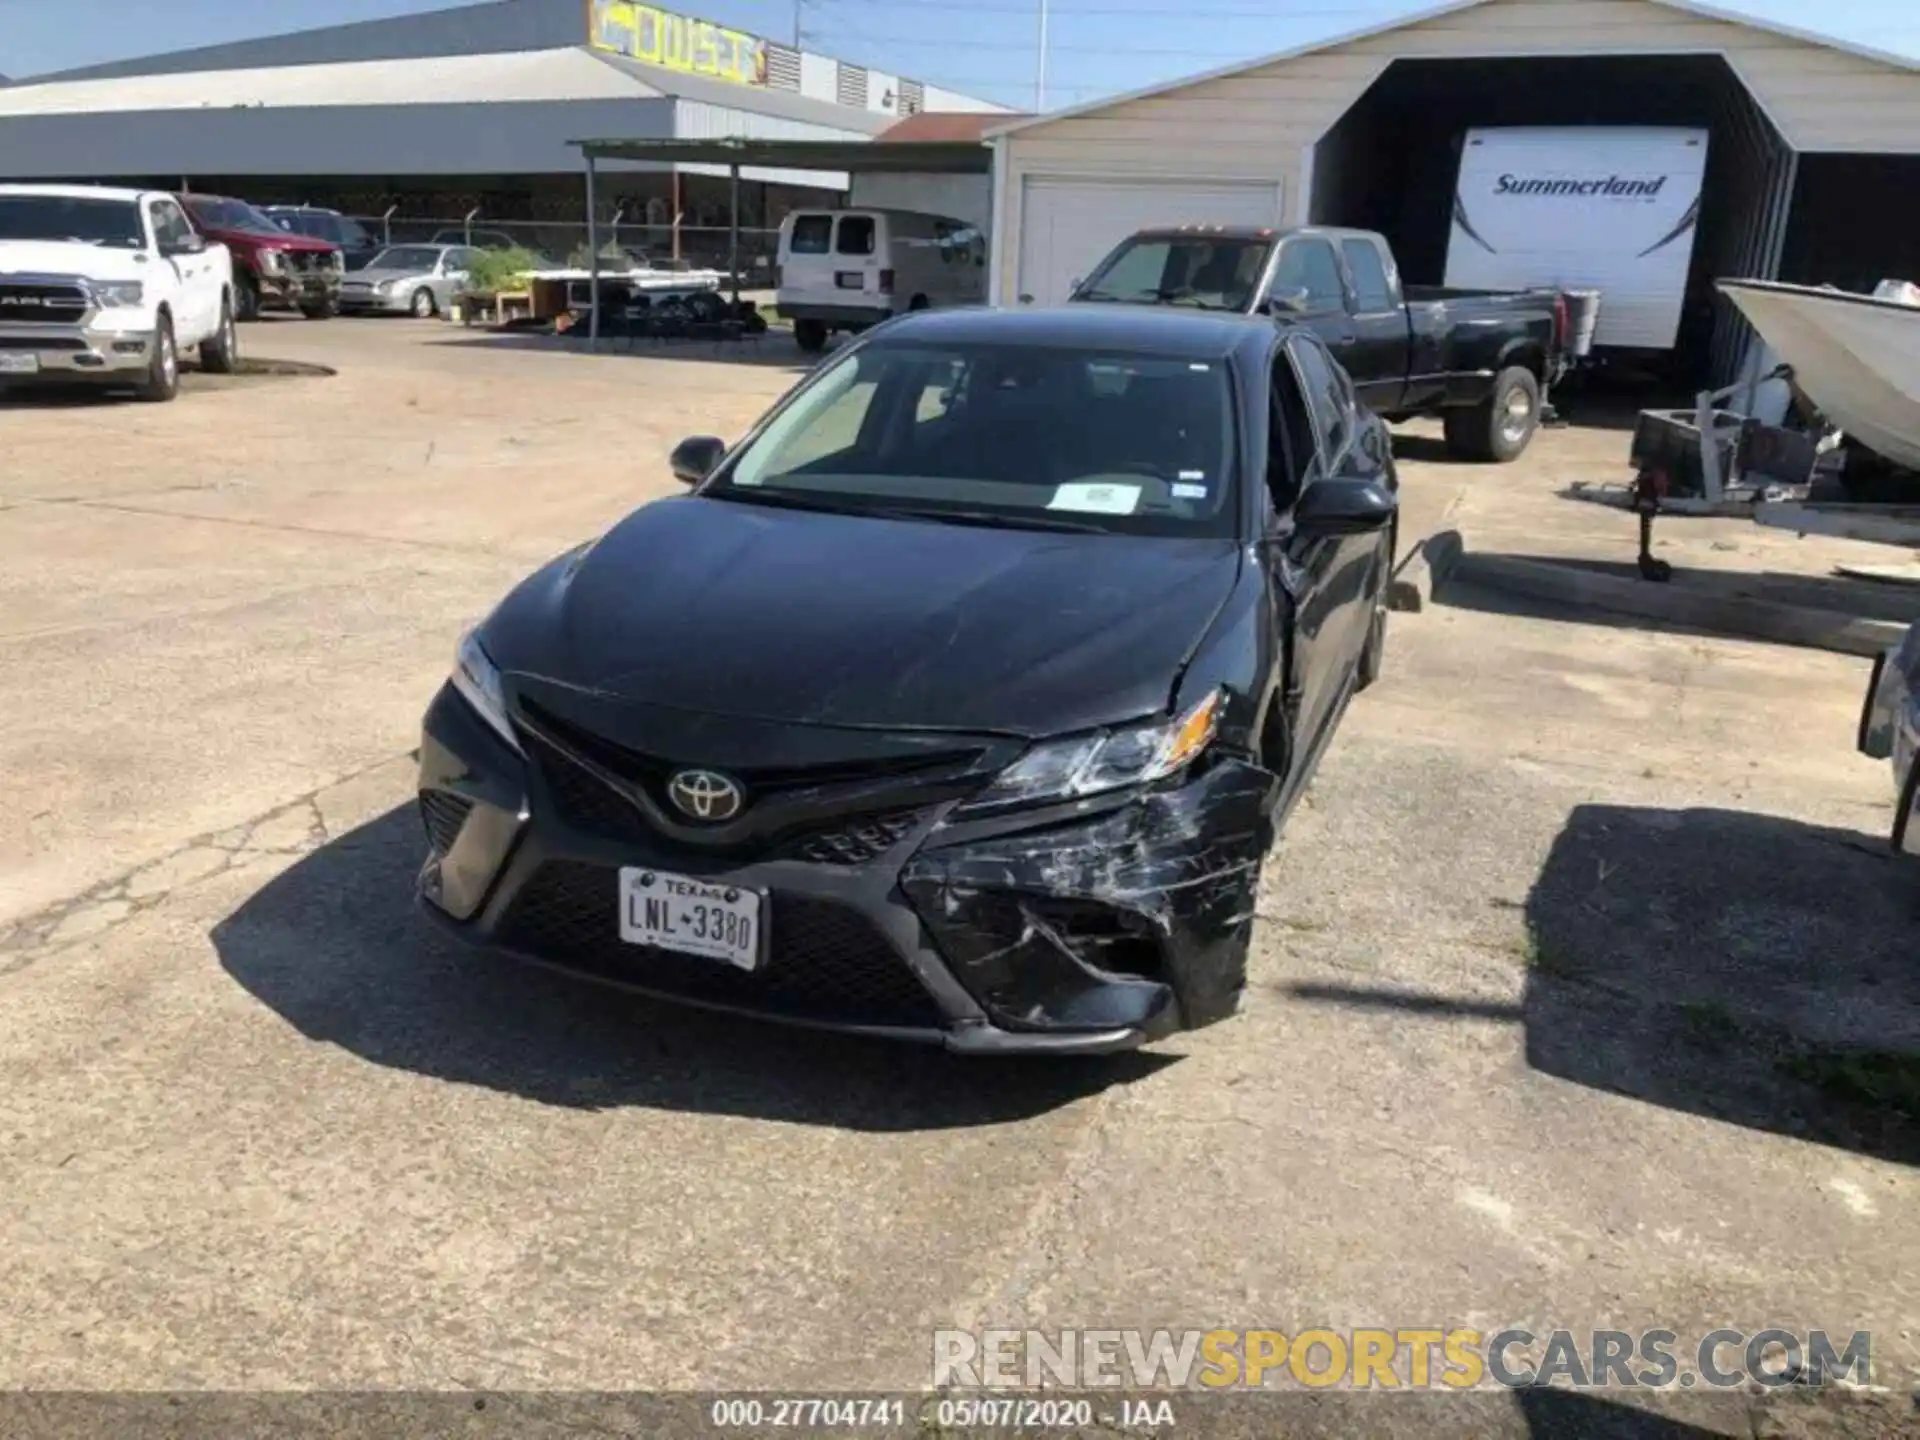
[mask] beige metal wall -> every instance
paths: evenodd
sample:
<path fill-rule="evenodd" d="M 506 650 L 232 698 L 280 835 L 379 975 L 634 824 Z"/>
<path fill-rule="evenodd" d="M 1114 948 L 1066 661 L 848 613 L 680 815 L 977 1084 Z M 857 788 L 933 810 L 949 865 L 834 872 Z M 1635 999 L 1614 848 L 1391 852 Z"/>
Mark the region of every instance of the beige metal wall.
<path fill-rule="evenodd" d="M 998 294 L 1013 294 L 1018 256 L 1019 197 L 1025 175 L 1142 175 L 1272 179 L 1284 183 L 1290 224 L 1306 221 L 1303 155 L 1395 58 L 1704 53 L 1724 55 L 1779 132 L 1795 150 L 1920 153 L 1920 73 L 1644 0 L 1489 0 L 1483 4 L 1340 46 L 1015 132 L 1006 137 L 997 203 L 1008 225 L 998 249 Z"/>

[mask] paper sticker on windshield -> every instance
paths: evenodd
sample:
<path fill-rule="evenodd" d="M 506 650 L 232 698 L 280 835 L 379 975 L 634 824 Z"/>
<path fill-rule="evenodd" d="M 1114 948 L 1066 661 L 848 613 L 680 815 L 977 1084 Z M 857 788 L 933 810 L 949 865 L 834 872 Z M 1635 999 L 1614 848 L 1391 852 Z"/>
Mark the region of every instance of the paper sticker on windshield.
<path fill-rule="evenodd" d="M 1135 510 L 1142 487 L 1130 485 L 1091 483 L 1067 483 L 1059 486 L 1047 509 L 1102 514 L 1130 514 Z"/>
<path fill-rule="evenodd" d="M 1170 487 L 1171 496 L 1176 499 L 1205 499 L 1208 493 L 1206 486 L 1201 484 L 1183 483 L 1173 483 Z"/>

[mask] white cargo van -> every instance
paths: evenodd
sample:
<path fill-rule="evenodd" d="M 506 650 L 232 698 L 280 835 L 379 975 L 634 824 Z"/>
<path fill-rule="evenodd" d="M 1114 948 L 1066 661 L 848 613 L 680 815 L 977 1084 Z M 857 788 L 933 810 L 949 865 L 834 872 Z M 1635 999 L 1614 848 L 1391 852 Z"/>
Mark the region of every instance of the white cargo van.
<path fill-rule="evenodd" d="M 1666 351 L 1674 346 L 1686 298 L 1707 158 L 1708 132 L 1702 129 L 1620 127 L 1480 128 L 1465 135 L 1454 201 L 1445 280 L 1448 286 L 1480 288 L 1549 287 L 1600 292 L 1595 347 Z"/>
<path fill-rule="evenodd" d="M 795 211 L 783 220 L 778 241 L 777 314 L 793 322 L 796 340 L 803 350 L 818 352 L 834 331 L 858 331 L 904 311 L 984 302 L 986 239 L 975 226 L 958 219 L 909 211 L 864 208 Z"/>

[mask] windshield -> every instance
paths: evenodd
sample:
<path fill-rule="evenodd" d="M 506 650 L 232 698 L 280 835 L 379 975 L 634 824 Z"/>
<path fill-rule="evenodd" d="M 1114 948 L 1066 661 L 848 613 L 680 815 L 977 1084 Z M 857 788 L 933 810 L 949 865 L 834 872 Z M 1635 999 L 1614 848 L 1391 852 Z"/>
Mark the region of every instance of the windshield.
<path fill-rule="evenodd" d="M 1105 259 L 1073 298 L 1080 301 L 1187 304 L 1200 308 L 1245 312 L 1250 306 L 1272 247 L 1272 241 L 1182 235 L 1129 238 Z"/>
<path fill-rule="evenodd" d="M 133 201 L 26 195 L 0 195 L 0 240 L 72 242 L 140 250 L 144 243 L 139 206 Z"/>
<path fill-rule="evenodd" d="M 973 523 L 1158 535 L 1231 535 L 1235 529 L 1231 487 L 1234 429 L 1226 362 L 1033 346 L 946 345 L 879 341 L 854 349 L 822 370 L 703 493 L 721 498 Z"/>
<path fill-rule="evenodd" d="M 337 239 L 331 216 L 310 212 L 275 210 L 267 213 L 278 226 L 289 231 L 317 239 L 332 240 Z"/>
<path fill-rule="evenodd" d="M 366 268 L 417 271 L 429 271 L 435 268 L 442 252 L 439 248 L 428 246 L 397 246 L 379 251 Z"/>
<path fill-rule="evenodd" d="M 208 227 L 268 234 L 278 236 L 287 232 L 254 207 L 241 201 L 190 196 L 183 201 L 193 218 Z"/>

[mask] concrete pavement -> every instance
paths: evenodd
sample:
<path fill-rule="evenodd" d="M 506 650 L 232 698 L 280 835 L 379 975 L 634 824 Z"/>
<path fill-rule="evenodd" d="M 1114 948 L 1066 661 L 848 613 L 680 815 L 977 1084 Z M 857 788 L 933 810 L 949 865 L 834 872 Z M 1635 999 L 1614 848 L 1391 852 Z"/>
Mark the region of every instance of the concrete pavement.
<path fill-rule="evenodd" d="M 0 1295 L 10 1315 L 0 1385 L 48 1387 L 919 1387 L 934 1326 L 1478 1325 L 1873 1329 L 1883 1383 L 1911 1385 L 1920 1359 L 1920 1231 L 1914 1129 L 1845 1099 L 1794 1047 L 1812 1038 L 1896 1048 L 1914 1041 L 1913 871 L 1873 851 L 1890 809 L 1884 772 L 1850 753 L 1864 662 L 1524 613 L 1488 596 L 1394 617 L 1387 677 L 1358 701 L 1269 866 L 1245 1014 L 1148 1054 L 1095 1063 L 991 1065 L 687 1014 L 465 953 L 417 920 L 407 898 L 419 847 L 406 753 L 459 630 L 530 566 L 666 488 L 664 455 L 682 433 L 736 433 L 798 373 L 780 364 L 539 353 L 410 324 L 272 322 L 244 332 L 253 349 L 336 365 L 340 375 L 188 392 L 174 407 L 4 408 L 9 445 L 0 481 L 0 812 Z M 1545 505 L 1543 471 L 1605 450 L 1579 433 L 1549 434 L 1537 469 L 1406 462 L 1409 540 L 1471 504 Z"/>

